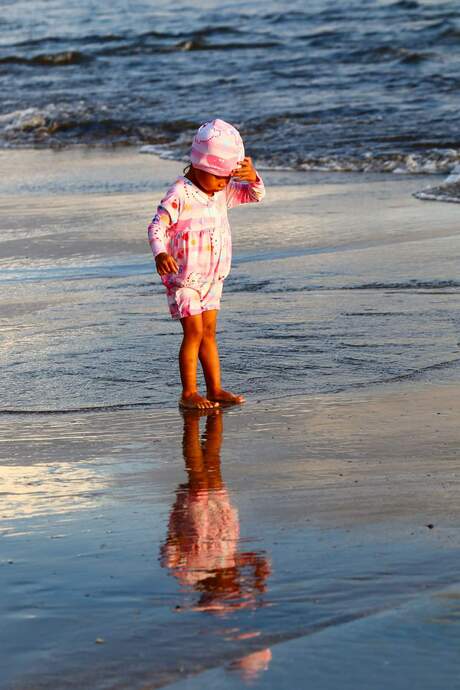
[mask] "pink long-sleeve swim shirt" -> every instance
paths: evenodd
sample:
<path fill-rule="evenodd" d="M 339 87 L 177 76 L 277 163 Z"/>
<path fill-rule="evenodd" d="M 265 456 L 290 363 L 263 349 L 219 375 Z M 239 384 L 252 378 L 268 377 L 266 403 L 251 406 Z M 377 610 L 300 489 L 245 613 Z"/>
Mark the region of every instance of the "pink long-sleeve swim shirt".
<path fill-rule="evenodd" d="M 161 201 L 148 228 L 148 236 L 154 257 L 164 252 L 173 256 L 180 268 L 177 274 L 171 273 L 161 278 L 167 288 L 186 287 L 198 289 L 205 285 L 224 280 L 230 271 L 232 250 L 231 235 L 227 210 L 244 203 L 259 202 L 265 195 L 265 188 L 261 178 L 258 174 L 255 182 L 243 182 L 232 178 L 224 190 L 215 193 L 211 196 L 202 191 L 188 178 L 181 176 L 174 183 Z"/>

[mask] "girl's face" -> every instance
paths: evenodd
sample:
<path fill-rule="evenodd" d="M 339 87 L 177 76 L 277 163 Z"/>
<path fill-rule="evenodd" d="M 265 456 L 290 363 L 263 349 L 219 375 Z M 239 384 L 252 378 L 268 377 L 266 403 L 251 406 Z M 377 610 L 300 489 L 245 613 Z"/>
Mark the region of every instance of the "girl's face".
<path fill-rule="evenodd" d="M 225 176 L 219 176 L 203 171 L 192 166 L 191 171 L 193 171 L 193 181 L 207 194 L 211 196 L 216 192 L 221 191 L 226 187 L 230 180 L 231 175 Z"/>

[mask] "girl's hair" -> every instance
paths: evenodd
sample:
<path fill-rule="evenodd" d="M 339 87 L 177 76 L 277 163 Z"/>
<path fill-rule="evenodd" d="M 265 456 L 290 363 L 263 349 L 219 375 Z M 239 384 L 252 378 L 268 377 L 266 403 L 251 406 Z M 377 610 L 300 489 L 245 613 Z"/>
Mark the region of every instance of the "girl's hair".
<path fill-rule="evenodd" d="M 190 162 L 183 170 L 183 175 L 185 176 L 189 173 L 192 166 Z"/>

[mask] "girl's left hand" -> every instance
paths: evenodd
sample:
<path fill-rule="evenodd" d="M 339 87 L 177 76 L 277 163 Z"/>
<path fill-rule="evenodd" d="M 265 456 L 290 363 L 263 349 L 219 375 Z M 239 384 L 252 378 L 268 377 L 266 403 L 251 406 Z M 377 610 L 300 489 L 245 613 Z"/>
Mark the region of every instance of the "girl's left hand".
<path fill-rule="evenodd" d="M 232 173 L 232 177 L 237 179 L 241 181 L 254 182 L 257 180 L 257 173 L 253 164 L 251 157 L 245 157 L 242 162 L 238 164 L 238 166 Z"/>

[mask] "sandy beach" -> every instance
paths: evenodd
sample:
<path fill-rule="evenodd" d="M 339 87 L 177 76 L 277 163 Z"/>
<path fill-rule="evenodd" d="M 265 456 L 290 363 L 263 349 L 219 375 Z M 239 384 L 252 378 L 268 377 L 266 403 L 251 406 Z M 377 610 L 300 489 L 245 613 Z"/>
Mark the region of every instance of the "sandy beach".
<path fill-rule="evenodd" d="M 137 148 L 81 148 L 65 150 L 0 150 L 1 383 L 0 426 L 2 516 L 0 536 L 1 687 L 7 689 L 72 688 L 293 688 L 304 679 L 317 690 L 407 688 L 438 690 L 458 687 L 459 518 L 460 514 L 459 411 L 460 235 L 456 205 L 417 201 L 411 194 L 433 183 L 430 176 L 262 171 L 268 190 L 266 202 L 233 212 L 234 268 L 226 286 L 220 321 L 220 343 L 226 383 L 246 395 L 247 404 L 209 417 L 184 416 L 178 411 L 177 325 L 170 320 L 146 239 L 146 227 L 166 186 L 181 172 L 182 164 L 139 153 Z"/>

